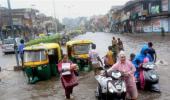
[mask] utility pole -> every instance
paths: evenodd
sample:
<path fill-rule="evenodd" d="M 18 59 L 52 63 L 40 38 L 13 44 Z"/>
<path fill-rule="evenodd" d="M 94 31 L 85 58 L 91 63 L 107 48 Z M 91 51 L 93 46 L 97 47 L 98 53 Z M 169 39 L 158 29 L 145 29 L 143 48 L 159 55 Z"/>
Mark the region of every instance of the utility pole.
<path fill-rule="evenodd" d="M 55 24 L 55 28 L 56 32 L 58 31 L 57 27 L 57 23 L 56 14 L 56 6 L 55 8 L 56 4 L 55 6 L 55 0 L 53 0 L 53 4 L 54 16 L 55 22 L 54 20 Z"/>
<path fill-rule="evenodd" d="M 0 40 L 2 41 L 3 40 L 2 31 L 2 19 L 1 14 L 2 16 L 1 11 L 1 9 L 0 10 Z M 1 4 L 0 6 L 1 7 Z"/>
<path fill-rule="evenodd" d="M 13 23 L 12 16 L 12 12 L 11 7 L 10 0 L 7 0 L 8 6 L 9 22 L 11 27 L 11 32 L 13 33 L 13 37 L 15 42 L 14 44 L 14 48 L 16 59 L 17 66 L 15 67 L 19 67 L 19 62 L 17 48 L 17 44 L 15 39 L 16 37 L 14 31 Z"/>

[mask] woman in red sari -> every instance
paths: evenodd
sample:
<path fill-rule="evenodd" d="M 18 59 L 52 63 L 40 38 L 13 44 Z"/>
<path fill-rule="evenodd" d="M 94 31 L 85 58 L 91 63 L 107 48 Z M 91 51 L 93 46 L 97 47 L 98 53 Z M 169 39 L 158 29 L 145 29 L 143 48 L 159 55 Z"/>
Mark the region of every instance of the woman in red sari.
<path fill-rule="evenodd" d="M 72 94 L 73 92 L 73 88 L 78 85 L 78 81 L 76 76 L 75 73 L 78 69 L 77 65 L 72 63 L 72 62 L 68 60 L 68 56 L 66 55 L 64 55 L 63 59 L 58 65 L 58 70 L 60 74 L 61 78 L 61 80 L 64 90 L 65 88 L 65 95 L 67 100 L 68 98 L 68 100 L 73 98 Z"/>

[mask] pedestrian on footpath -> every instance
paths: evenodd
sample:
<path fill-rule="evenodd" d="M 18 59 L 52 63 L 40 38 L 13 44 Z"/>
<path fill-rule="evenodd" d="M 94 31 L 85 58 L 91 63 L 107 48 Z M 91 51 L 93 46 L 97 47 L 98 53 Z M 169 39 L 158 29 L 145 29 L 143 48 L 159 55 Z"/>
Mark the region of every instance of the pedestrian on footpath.
<path fill-rule="evenodd" d="M 161 27 L 161 34 L 163 38 L 165 35 L 165 31 L 163 27 Z"/>
<path fill-rule="evenodd" d="M 123 43 L 120 39 L 119 37 L 117 42 L 118 48 L 118 52 L 123 51 L 124 50 Z"/>
<path fill-rule="evenodd" d="M 69 59 L 68 61 L 68 56 L 64 54 L 63 57 L 62 61 L 60 62 L 59 62 L 58 66 L 58 70 L 60 74 L 61 80 L 62 85 L 65 91 L 65 98 L 68 100 L 75 98 L 73 96 L 73 88 L 78 85 L 78 80 L 75 74 L 78 70 L 78 66 L 75 64 L 73 64 Z"/>
<path fill-rule="evenodd" d="M 23 67 L 24 60 L 23 62 L 24 55 L 24 51 L 23 53 L 24 50 L 23 50 L 25 46 L 23 38 L 22 40 L 21 38 L 20 43 L 19 48 L 18 48 L 21 61 L 22 67 Z"/>
<path fill-rule="evenodd" d="M 98 52 L 96 50 L 96 45 L 94 44 L 92 44 L 92 50 L 89 51 L 89 58 L 94 71 L 94 74 L 97 75 L 99 67 L 100 68 L 101 67 L 100 64 L 103 66 L 103 63 L 99 56 Z"/>

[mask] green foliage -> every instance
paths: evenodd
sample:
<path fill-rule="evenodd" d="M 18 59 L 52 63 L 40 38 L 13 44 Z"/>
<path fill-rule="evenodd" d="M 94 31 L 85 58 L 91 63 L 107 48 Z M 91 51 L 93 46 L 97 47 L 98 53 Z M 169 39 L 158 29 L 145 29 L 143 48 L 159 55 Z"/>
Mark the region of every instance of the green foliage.
<path fill-rule="evenodd" d="M 48 36 L 44 36 L 40 38 L 33 40 L 32 40 L 27 43 L 26 42 L 26 46 L 28 46 L 41 43 L 58 43 L 61 39 L 61 35 L 57 34 L 53 34 L 55 35 Z"/>
<path fill-rule="evenodd" d="M 60 34 L 56 33 L 56 34 L 49 36 L 43 36 L 37 39 L 33 40 L 30 40 L 27 44 L 26 42 L 26 46 L 28 46 L 41 43 L 59 43 L 59 42 L 62 38 L 62 36 Z M 83 31 L 81 30 L 75 30 L 68 32 L 67 35 L 70 36 L 75 36 L 83 34 Z"/>

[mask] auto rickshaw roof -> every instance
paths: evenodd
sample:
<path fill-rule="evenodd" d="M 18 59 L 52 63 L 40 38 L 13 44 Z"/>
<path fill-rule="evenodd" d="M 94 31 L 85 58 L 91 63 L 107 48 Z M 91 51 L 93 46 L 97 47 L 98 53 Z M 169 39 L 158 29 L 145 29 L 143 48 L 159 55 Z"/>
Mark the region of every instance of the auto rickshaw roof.
<path fill-rule="evenodd" d="M 68 42 L 67 41 L 66 45 L 70 45 L 83 44 L 89 44 L 94 43 L 90 40 L 72 40 Z"/>
<path fill-rule="evenodd" d="M 49 49 L 60 48 L 59 44 L 55 43 L 42 43 L 38 44 L 30 46 L 24 48 L 24 50 L 28 51 L 31 50 L 29 51 L 34 50 L 48 50 Z"/>

